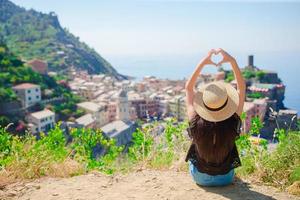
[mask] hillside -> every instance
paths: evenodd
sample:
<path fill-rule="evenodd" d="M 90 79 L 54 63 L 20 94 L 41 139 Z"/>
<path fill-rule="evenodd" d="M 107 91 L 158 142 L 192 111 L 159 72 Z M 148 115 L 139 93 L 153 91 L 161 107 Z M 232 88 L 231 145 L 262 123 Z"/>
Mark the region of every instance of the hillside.
<path fill-rule="evenodd" d="M 7 0 L 0 0 L 0 39 L 6 43 L 11 51 L 26 60 L 30 60 L 36 58 L 46 60 L 48 63 L 50 70 L 58 71 L 62 71 L 71 66 L 78 68 L 85 69 L 90 73 L 101 73 L 110 74 L 120 79 L 125 78 L 125 77 L 117 73 L 117 71 L 103 58 L 94 50 L 79 40 L 79 38 L 74 35 L 60 25 L 57 15 L 53 12 L 46 14 L 33 10 L 27 10 L 18 6 Z"/>
<path fill-rule="evenodd" d="M 18 100 L 16 93 L 12 89 L 12 87 L 18 84 L 25 83 L 32 83 L 41 86 L 42 98 L 45 99 L 49 99 L 57 97 L 63 97 L 64 101 L 59 104 L 51 105 L 52 109 L 59 115 L 60 119 L 68 118 L 72 116 L 78 117 L 79 113 L 75 104 L 79 102 L 79 98 L 73 94 L 71 92 L 67 85 L 61 84 L 56 81 L 55 78 L 45 75 L 40 74 L 34 71 L 30 68 L 23 64 L 23 62 L 14 54 L 10 52 L 6 45 L 0 43 L 0 126 L 5 126 L 10 123 L 14 123 L 15 127 L 19 124 L 19 120 L 24 120 L 22 112 L 17 113 L 20 115 L 8 113 L 3 114 L 2 109 L 7 103 Z M 40 104 L 32 109 L 37 110 L 42 109 L 45 105 Z"/>
<path fill-rule="evenodd" d="M 97 173 L 74 177 L 66 179 L 56 178 L 47 178 L 25 183 L 16 183 L 0 189 L 0 198 L 9 200 L 16 199 L 46 200 L 55 199 L 65 200 L 74 199 L 83 199 L 87 200 L 104 199 L 116 200 L 123 199 L 135 199 L 139 200 L 158 199 L 171 200 L 175 199 L 180 200 L 192 199 L 197 200 L 222 200 L 229 199 L 238 200 L 242 199 L 253 200 L 267 200 L 271 199 L 286 200 L 295 200 L 300 198 L 278 191 L 274 188 L 236 180 L 231 186 L 213 188 L 199 187 L 193 182 L 189 174 L 185 172 L 177 172 L 173 170 L 163 171 L 144 170 L 131 173 L 125 176 L 123 175 L 109 176 Z"/>

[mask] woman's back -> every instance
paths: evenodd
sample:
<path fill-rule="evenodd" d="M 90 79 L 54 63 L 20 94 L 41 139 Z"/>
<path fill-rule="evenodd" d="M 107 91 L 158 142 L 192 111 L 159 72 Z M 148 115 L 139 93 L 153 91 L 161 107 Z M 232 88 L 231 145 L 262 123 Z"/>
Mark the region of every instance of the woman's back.
<path fill-rule="evenodd" d="M 190 134 L 193 139 L 193 142 L 196 146 L 196 151 L 200 157 L 204 160 L 209 163 L 213 163 L 218 164 L 224 162 L 230 152 L 234 146 L 236 137 L 239 135 L 240 120 L 238 115 L 234 114 L 229 118 L 223 121 L 217 122 L 211 122 L 207 121 L 201 118 L 197 113 L 194 118 L 189 122 L 189 128 Z"/>

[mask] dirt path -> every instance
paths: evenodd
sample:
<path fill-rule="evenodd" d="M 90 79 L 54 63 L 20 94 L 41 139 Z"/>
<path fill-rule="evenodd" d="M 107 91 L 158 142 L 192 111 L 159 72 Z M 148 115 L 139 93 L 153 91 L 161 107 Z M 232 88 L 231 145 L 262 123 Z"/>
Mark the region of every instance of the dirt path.
<path fill-rule="evenodd" d="M 225 199 L 242 200 L 259 200 L 280 199 L 284 200 L 291 199 L 300 199 L 294 196 L 291 196 L 286 193 L 279 192 L 275 189 L 270 187 L 247 184 L 245 182 L 237 181 L 232 185 L 224 187 L 210 188 L 200 187 L 193 183 L 189 175 L 183 172 L 167 171 L 155 171 L 146 170 L 138 172 L 132 173 L 126 176 L 119 176 L 111 177 L 96 173 L 69 178 L 47 178 L 41 179 L 28 183 L 16 183 L 0 189 L 0 199 L 38 200 L 65 200 L 69 199 L 76 200 L 117 200 L 122 199 L 127 200 L 145 200 L 149 199 L 178 200 L 221 200 Z"/>

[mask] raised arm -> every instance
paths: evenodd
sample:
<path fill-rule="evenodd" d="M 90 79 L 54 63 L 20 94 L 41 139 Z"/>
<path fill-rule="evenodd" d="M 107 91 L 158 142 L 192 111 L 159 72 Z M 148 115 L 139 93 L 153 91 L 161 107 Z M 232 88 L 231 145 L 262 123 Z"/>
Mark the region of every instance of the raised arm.
<path fill-rule="evenodd" d="M 201 71 L 205 65 L 211 64 L 215 65 L 216 64 L 211 61 L 211 56 L 214 52 L 215 54 L 215 50 L 210 50 L 206 57 L 202 59 L 196 67 L 195 71 L 193 73 L 186 83 L 185 87 L 186 93 L 186 101 L 187 115 L 189 120 L 191 120 L 195 114 L 195 111 L 193 107 L 194 89 L 197 79 L 200 74 Z"/>
<path fill-rule="evenodd" d="M 244 79 L 241 72 L 235 59 L 225 51 L 223 49 L 219 49 L 215 51 L 218 52 L 220 52 L 223 56 L 223 61 L 221 61 L 218 65 L 222 64 L 223 63 L 228 62 L 231 64 L 235 78 L 237 82 L 237 88 L 239 95 L 239 103 L 238 108 L 236 113 L 240 116 L 243 110 L 243 109 L 245 98 L 246 87 Z"/>

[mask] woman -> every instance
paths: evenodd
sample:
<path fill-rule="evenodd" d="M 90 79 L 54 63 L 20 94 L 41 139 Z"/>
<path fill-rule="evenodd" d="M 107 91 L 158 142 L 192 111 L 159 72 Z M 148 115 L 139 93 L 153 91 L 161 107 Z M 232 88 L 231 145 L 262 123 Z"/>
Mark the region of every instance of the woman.
<path fill-rule="evenodd" d="M 192 139 L 192 143 L 185 159 L 189 162 L 189 170 L 194 180 L 198 185 L 207 186 L 222 186 L 232 183 L 234 176 L 234 168 L 241 165 L 235 143 L 235 139 L 239 136 L 241 122 L 240 117 L 243 108 L 245 96 L 245 83 L 235 59 L 222 49 L 212 50 L 208 54 L 198 65 L 191 77 L 186 84 L 186 99 L 187 113 L 189 121 L 189 126 L 188 130 L 189 134 Z M 198 91 L 194 91 L 196 80 L 204 66 L 210 64 L 218 66 L 228 62 L 231 64 L 237 83 L 238 91 L 228 83 L 217 81 L 201 86 Z M 211 61 L 212 54 L 220 54 L 224 57 L 221 62 L 216 64 Z"/>

